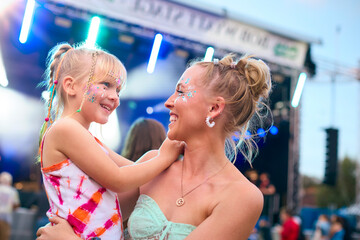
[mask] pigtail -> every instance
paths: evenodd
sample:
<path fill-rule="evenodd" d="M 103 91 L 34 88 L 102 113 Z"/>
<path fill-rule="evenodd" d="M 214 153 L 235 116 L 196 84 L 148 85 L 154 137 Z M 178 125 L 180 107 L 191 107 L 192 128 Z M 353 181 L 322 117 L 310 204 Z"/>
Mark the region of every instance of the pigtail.
<path fill-rule="evenodd" d="M 74 48 L 67 44 L 63 44 L 56 47 L 49 53 L 48 60 L 48 67 L 46 71 L 46 78 L 43 85 L 47 85 L 50 95 L 47 101 L 47 115 L 44 120 L 44 122 L 40 130 L 39 139 L 39 157 L 41 152 L 41 143 L 44 135 L 46 131 L 53 122 L 57 117 L 58 112 L 59 108 L 57 108 L 55 115 L 53 118 L 52 110 L 53 106 L 54 98 L 56 94 L 57 85 L 59 80 L 59 73 L 63 62 L 67 54 Z"/>

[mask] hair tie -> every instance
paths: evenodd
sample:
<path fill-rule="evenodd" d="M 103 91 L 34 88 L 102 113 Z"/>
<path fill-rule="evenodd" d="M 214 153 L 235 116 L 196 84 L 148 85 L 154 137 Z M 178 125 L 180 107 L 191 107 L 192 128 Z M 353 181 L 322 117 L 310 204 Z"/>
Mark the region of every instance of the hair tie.
<path fill-rule="evenodd" d="M 237 64 L 236 62 L 231 62 L 230 67 L 233 69 L 235 69 Z"/>
<path fill-rule="evenodd" d="M 220 64 L 219 63 L 219 59 L 218 58 L 214 58 L 213 60 L 213 64 L 216 65 Z"/>

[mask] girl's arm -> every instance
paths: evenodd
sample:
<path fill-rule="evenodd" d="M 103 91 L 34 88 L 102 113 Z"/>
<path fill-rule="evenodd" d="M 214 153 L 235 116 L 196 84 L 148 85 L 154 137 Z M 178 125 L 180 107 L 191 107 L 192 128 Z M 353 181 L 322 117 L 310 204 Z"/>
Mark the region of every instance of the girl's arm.
<path fill-rule="evenodd" d="M 139 196 L 139 188 L 136 188 L 136 189 L 121 193 L 118 193 L 118 196 L 121 208 L 122 215 L 123 219 L 123 221 L 129 218 L 130 215 L 134 209 L 137 200 Z M 158 150 L 151 150 L 144 154 L 137 162 L 142 161 L 146 161 L 154 157 L 158 154 Z"/>
<path fill-rule="evenodd" d="M 189 240 L 206 239 L 223 240 L 221 239 L 236 240 L 247 240 L 253 230 L 262 210 L 263 204 L 263 197 L 261 192 L 254 187 L 248 186 L 244 187 L 237 183 L 224 191 L 221 195 L 221 199 L 211 212 L 210 216 L 203 221 L 186 239 Z"/>
<path fill-rule="evenodd" d="M 39 228 L 37 232 L 37 236 L 36 240 L 65 240 L 63 239 L 70 240 L 81 240 L 81 238 L 76 235 L 73 230 L 69 223 L 66 220 L 59 217 L 53 217 L 49 219 L 51 223 L 55 224 L 53 226 L 49 224 L 43 227 Z"/>
<path fill-rule="evenodd" d="M 165 140 L 159 150 L 159 153 L 153 158 L 142 163 L 136 163 L 119 168 L 115 163 L 105 152 L 96 141 L 92 135 L 78 122 L 70 118 L 65 118 L 60 121 L 51 128 L 48 134 L 46 143 L 44 147 L 48 144 L 53 145 L 56 151 L 70 159 L 83 171 L 104 187 L 116 192 L 123 192 L 137 188 L 150 180 L 159 174 L 169 166 L 178 156 L 182 147 L 180 143 L 175 141 Z"/>

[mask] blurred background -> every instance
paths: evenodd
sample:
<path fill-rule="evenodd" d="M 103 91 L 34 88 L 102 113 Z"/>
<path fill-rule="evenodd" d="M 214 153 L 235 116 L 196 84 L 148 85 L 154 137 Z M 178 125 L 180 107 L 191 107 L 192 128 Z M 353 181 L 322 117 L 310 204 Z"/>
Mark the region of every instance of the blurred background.
<path fill-rule="evenodd" d="M 170 1 L 160 0 L 1 0 L 0 5 L 0 172 L 9 172 L 13 177 L 14 185 L 20 194 L 20 209 L 15 211 L 13 238 L 24 239 L 32 234 L 24 229 L 35 223 L 34 214 L 40 208 L 32 200 L 41 190 L 40 168 L 36 161 L 38 146 L 38 134 L 45 117 L 44 99 L 47 95 L 43 88 L 38 87 L 44 73 L 47 54 L 52 47 L 61 42 L 77 43 L 91 40 L 102 48 L 117 56 L 124 64 L 128 72 L 127 85 L 121 96 L 121 104 L 105 126 L 92 126 L 92 131 L 110 147 L 120 153 L 130 125 L 139 117 L 155 118 L 167 128 L 169 115 L 164 103 L 171 94 L 188 61 L 195 58 L 220 58 L 227 53 L 233 52 L 239 55 L 250 53 L 267 62 L 271 68 L 274 87 L 270 102 L 275 124 L 269 129 L 258 129 L 260 154 L 254 159 L 253 169 L 240 158 L 236 163 L 236 167 L 260 187 L 272 186 L 274 191 L 264 192 L 266 203 L 263 214 L 270 228 L 281 223 L 279 215 L 282 206 L 290 209 L 300 218 L 304 236 L 310 239 L 315 229 L 316 220 L 320 214 L 340 215 L 346 219 L 353 232 L 353 239 L 360 239 L 356 232 L 359 228 L 360 202 L 360 135 L 360 1 L 348 0 L 340 2 L 328 0 L 255 1 L 175 0 Z M 149 60 L 150 55 L 156 53 L 156 44 L 159 48 L 154 63 Z M 264 181 L 257 177 L 265 172 L 269 180 Z M 91 24 L 98 32 L 89 31 Z M 24 223 L 25 215 L 31 223 Z"/>

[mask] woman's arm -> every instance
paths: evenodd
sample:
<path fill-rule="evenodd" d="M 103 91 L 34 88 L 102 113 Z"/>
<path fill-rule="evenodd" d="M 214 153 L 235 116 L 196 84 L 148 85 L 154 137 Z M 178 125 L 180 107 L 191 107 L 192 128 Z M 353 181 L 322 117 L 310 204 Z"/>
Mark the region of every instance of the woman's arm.
<path fill-rule="evenodd" d="M 81 238 L 76 235 L 73 230 L 69 223 L 65 220 L 59 217 L 53 217 L 49 219 L 51 223 L 55 224 L 52 226 L 49 224 L 43 227 L 39 228 L 37 232 L 37 236 L 36 240 L 65 240 L 63 239 L 70 240 L 81 240 Z"/>
<path fill-rule="evenodd" d="M 263 197 L 261 192 L 255 187 L 249 184 L 245 187 L 235 183 L 234 185 L 225 190 L 221 195 L 221 199 L 214 209 L 212 211 L 209 217 L 204 221 L 186 238 L 187 240 L 206 239 L 223 240 L 221 239 L 234 240 L 247 240 L 253 230 L 262 210 L 263 204 Z"/>

